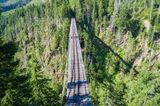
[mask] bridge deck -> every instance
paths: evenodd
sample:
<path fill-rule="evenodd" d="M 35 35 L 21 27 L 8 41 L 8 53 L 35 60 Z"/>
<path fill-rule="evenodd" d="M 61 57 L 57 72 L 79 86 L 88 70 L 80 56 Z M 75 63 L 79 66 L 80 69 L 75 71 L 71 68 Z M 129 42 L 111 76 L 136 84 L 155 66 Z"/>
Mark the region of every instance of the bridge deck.
<path fill-rule="evenodd" d="M 83 62 L 81 49 L 79 41 L 78 34 L 77 30 L 76 23 L 75 19 L 71 19 L 70 33 L 69 38 L 69 49 L 68 68 L 67 92 L 67 106 L 91 106 L 91 101 L 89 96 L 88 83 L 86 78 L 84 65 Z"/>

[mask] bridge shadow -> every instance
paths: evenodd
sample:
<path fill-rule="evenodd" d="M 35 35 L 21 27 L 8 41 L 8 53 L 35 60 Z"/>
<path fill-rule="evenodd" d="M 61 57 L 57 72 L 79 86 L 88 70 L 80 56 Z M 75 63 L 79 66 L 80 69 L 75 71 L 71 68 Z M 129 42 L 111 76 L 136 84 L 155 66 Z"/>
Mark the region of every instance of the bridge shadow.
<path fill-rule="evenodd" d="M 66 105 L 69 106 L 74 106 L 72 105 L 79 106 L 91 106 L 91 100 L 89 94 L 87 93 L 84 95 L 80 95 L 80 93 L 78 90 L 78 94 L 75 94 L 72 96 L 69 95 L 66 99 L 67 99 L 67 101 Z M 69 90 L 74 89 L 78 86 L 79 87 L 85 85 L 89 84 L 88 83 L 87 81 L 79 81 L 75 82 L 68 82 L 67 87 L 67 89 L 71 89 Z"/>
<path fill-rule="evenodd" d="M 83 84 L 88 84 L 88 82 L 86 81 L 79 81 L 75 82 L 69 82 L 67 85 L 67 89 L 74 89 L 77 85 L 80 86 L 85 85 Z"/>
<path fill-rule="evenodd" d="M 99 38 L 96 36 L 93 37 L 93 42 L 98 42 L 99 46 L 100 44 L 104 50 L 111 52 L 114 56 L 120 60 L 120 62 L 122 62 L 126 67 L 126 69 L 124 69 L 125 74 L 126 73 L 130 71 L 132 68 L 133 70 L 133 72 L 135 75 L 139 73 L 138 72 L 133 66 L 132 63 L 130 63 L 125 60 L 116 52 L 109 46 L 105 43 Z"/>
<path fill-rule="evenodd" d="M 84 27 L 84 23 L 86 23 L 86 21 L 85 20 L 80 23 L 79 24 L 82 29 L 86 32 L 87 32 L 88 36 L 88 40 L 89 38 L 91 42 L 91 47 L 89 48 L 91 52 L 89 54 L 91 58 L 92 63 L 94 67 L 94 70 L 98 71 L 99 70 L 105 70 L 107 63 L 107 62 L 111 61 L 105 58 L 108 57 L 107 54 L 112 53 L 110 54 L 120 60 L 116 62 L 115 61 L 116 66 L 115 69 L 117 70 L 115 74 L 117 73 L 120 67 L 120 64 L 124 65 L 125 67 L 123 72 L 126 73 L 130 72 L 130 70 L 133 70 L 133 74 L 136 75 L 138 74 L 138 71 L 134 68 L 132 63 L 127 61 L 120 56 L 120 54 L 119 54 L 113 49 L 103 41 L 95 35 L 94 30 L 94 29 L 91 24 L 87 23 L 86 26 L 88 26 L 88 28 Z"/>
<path fill-rule="evenodd" d="M 89 94 L 81 95 L 77 95 L 79 94 L 68 97 L 67 106 L 91 106 L 91 100 Z"/>
<path fill-rule="evenodd" d="M 99 97 L 97 93 L 98 93 L 95 88 L 102 84 L 102 82 L 105 86 L 105 84 L 109 84 L 108 86 L 108 90 L 110 91 L 114 91 L 114 80 L 116 75 L 120 72 L 127 73 L 131 72 L 131 70 L 133 70 L 133 74 L 136 75 L 138 74 L 138 71 L 133 67 L 132 63 L 129 62 L 122 58 L 119 53 L 118 53 L 112 48 L 99 38 L 95 35 L 95 31 L 91 24 L 87 23 L 85 20 L 78 23 L 78 24 L 80 28 L 77 28 L 82 30 L 82 32 L 86 32 L 81 36 L 85 39 L 84 42 L 84 46 L 86 50 L 85 52 L 84 50 L 84 56 L 87 55 L 89 55 L 89 62 L 86 62 L 87 72 L 88 73 L 87 76 L 89 83 L 91 80 L 91 90 L 95 90 L 92 94 L 94 97 L 91 96 L 92 104 L 97 105 L 99 104 L 99 102 L 97 98 Z M 110 70 L 114 71 L 113 72 L 109 73 L 110 68 L 114 68 Z M 87 57 L 88 56 L 84 57 L 87 61 Z M 70 86 L 71 89 L 74 86 Z M 116 99 L 120 99 L 122 98 L 118 98 Z M 122 94 L 121 94 L 122 96 L 124 95 Z"/>

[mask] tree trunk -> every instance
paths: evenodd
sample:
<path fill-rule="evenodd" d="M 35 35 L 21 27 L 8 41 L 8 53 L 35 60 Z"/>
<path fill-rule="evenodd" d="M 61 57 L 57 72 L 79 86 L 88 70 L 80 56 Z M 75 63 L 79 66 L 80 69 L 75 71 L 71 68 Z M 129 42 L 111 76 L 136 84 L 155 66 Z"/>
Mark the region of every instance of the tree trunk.
<path fill-rule="evenodd" d="M 158 13 L 160 16 L 160 6 L 159 4 Z"/>
<path fill-rule="evenodd" d="M 118 3 L 119 7 L 121 4 L 121 0 L 119 0 Z"/>
<path fill-rule="evenodd" d="M 147 8 L 147 4 L 146 0 L 144 0 L 144 8 Z"/>
<path fill-rule="evenodd" d="M 115 28 L 115 19 L 116 15 L 119 10 L 120 2 L 122 1 L 118 0 L 120 1 L 116 0 L 115 0 L 114 5 L 114 9 L 113 14 L 110 19 L 110 30 L 111 34 L 114 32 Z"/>
<path fill-rule="evenodd" d="M 154 5 L 154 0 L 152 0 L 151 4 L 150 17 L 150 21 L 152 18 L 152 13 Z"/>

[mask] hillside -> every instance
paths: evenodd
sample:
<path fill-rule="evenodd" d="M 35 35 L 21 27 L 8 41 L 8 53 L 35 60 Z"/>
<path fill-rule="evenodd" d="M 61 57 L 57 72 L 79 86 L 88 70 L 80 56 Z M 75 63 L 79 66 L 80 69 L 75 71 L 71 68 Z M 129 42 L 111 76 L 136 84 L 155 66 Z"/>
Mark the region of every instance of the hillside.
<path fill-rule="evenodd" d="M 8 0 L 4 1 L 2 0 L 0 3 L 2 13 L 3 12 L 7 11 L 21 7 L 25 5 L 31 1 L 32 0 Z"/>
<path fill-rule="evenodd" d="M 11 13 L 15 10 L 20 8 L 21 6 L 23 8 L 30 5 L 35 4 L 35 5 L 40 4 L 46 1 L 40 0 L 1 0 L 3 1 L 0 0 L 0 6 L 1 10 L 0 8 L 1 12 L 3 12 L 3 14 L 6 14 Z"/>
<path fill-rule="evenodd" d="M 2 15 L 0 18 L 0 106 L 26 106 L 30 105 L 39 106 L 58 106 L 66 104 L 66 86 L 64 83 L 67 76 L 64 74 L 67 70 L 68 48 L 69 31 L 71 18 L 75 17 L 77 22 L 77 27 L 81 44 L 82 51 L 86 74 L 89 84 L 89 89 L 91 100 L 93 106 L 160 106 L 160 25 L 160 0 L 47 0 L 43 3 L 38 5 L 32 3 L 24 8 L 15 9 L 12 14 L 6 15 Z"/>

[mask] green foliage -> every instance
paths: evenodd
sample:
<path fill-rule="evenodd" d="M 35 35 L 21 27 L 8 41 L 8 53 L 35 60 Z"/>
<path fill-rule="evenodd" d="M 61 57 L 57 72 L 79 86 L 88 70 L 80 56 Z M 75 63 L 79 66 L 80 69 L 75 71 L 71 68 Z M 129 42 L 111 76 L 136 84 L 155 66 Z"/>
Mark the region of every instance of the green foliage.
<path fill-rule="evenodd" d="M 158 106 L 160 98 L 159 87 L 160 80 L 159 65 L 159 43 L 160 25 L 157 5 L 160 0 L 154 0 L 154 5 L 151 10 L 151 0 L 139 0 L 70 0 L 48 0 L 48 1 L 38 5 L 33 4 L 26 7 L 16 10 L 10 14 L 1 16 L 0 19 L 0 35 L 4 40 L 0 42 L 0 101 L 2 106 L 26 106 L 31 105 L 40 106 L 59 106 L 62 99 L 61 97 L 63 81 L 63 76 L 56 75 L 59 74 L 64 73 L 66 66 L 68 42 L 68 37 L 71 17 L 76 17 L 77 24 L 79 35 L 83 42 L 83 54 L 90 91 L 91 100 L 93 105 L 98 106 L 152 106 L 150 105 Z M 146 20 L 148 23 L 147 29 L 145 25 Z M 112 31 L 110 31 L 110 25 L 112 26 L 113 23 Z M 150 18 L 150 12 L 152 17 Z"/>
<path fill-rule="evenodd" d="M 144 71 L 140 73 L 137 78 L 132 80 L 133 81 L 128 82 L 128 91 L 126 97 L 127 102 L 129 103 L 126 103 L 130 106 L 138 106 L 142 105 L 147 106 L 153 105 L 158 106 L 159 102 L 158 104 L 160 98 L 159 91 L 159 89 L 158 91 L 160 85 L 159 80 L 159 74 L 160 76 L 159 72 L 148 72 Z M 138 98 L 140 99 L 137 99 Z"/>
<path fill-rule="evenodd" d="M 107 12 L 109 15 L 110 16 L 111 16 L 113 11 L 114 11 L 114 1 L 113 0 L 109 0 L 108 5 Z"/>
<path fill-rule="evenodd" d="M 139 21 L 135 19 L 131 19 L 128 23 L 128 27 L 134 37 L 137 37 L 139 35 L 140 27 L 140 22 Z"/>
<path fill-rule="evenodd" d="M 2 89 L 0 86 L 2 92 L 0 94 L 1 95 L 0 100 L 2 106 L 10 105 L 15 106 L 24 106 L 33 105 L 40 106 L 38 105 L 47 106 L 51 106 L 51 105 L 55 106 L 60 105 L 60 98 L 59 96 L 62 91 L 62 79 L 57 79 L 55 73 L 60 72 L 64 72 L 65 68 L 65 55 L 67 47 L 67 36 L 63 36 L 69 31 L 65 29 L 68 27 L 68 20 L 64 18 L 64 11 L 67 8 L 61 8 L 63 12 L 59 14 L 62 18 L 58 19 L 59 23 L 54 23 L 56 18 L 52 19 L 52 15 L 49 15 L 53 12 L 56 13 L 51 1 L 49 4 L 35 5 L 27 6 L 29 7 L 16 10 L 14 14 L 10 14 L 9 16 L 3 16 L 0 20 L 2 22 L 0 25 L 2 29 L 0 33 L 6 43 L 7 42 L 12 41 L 17 42 L 17 49 L 12 49 L 10 48 L 11 44 L 14 47 L 11 43 L 10 46 L 4 47 L 8 53 L 15 53 L 11 55 L 13 60 L 10 60 L 10 54 L 3 53 L 0 54 L 5 55 L 1 57 L 4 58 L 4 63 L 1 59 L 0 63 L 2 63 L 0 68 L 2 73 L 0 76 L 3 86 Z M 18 60 L 18 62 L 12 63 L 14 60 Z M 67 20 L 61 23 L 60 20 Z M 60 58 L 60 54 L 64 56 Z M 61 7 L 56 7 L 60 10 Z M 64 4 L 60 5 L 64 7 Z M 62 23 L 64 27 L 61 26 Z M 59 81 L 59 83 L 56 82 Z"/>
<path fill-rule="evenodd" d="M 126 0 L 124 0 L 122 5 L 120 7 L 119 12 L 116 17 L 117 17 L 116 20 L 116 24 L 119 29 L 120 27 L 120 30 L 123 30 L 127 28 L 128 22 L 132 17 L 132 9 L 130 8 L 131 4 L 131 2 L 129 2 Z"/>
<path fill-rule="evenodd" d="M 22 74 L 17 74 L 18 71 L 21 71 L 19 70 L 17 70 L 18 61 L 15 61 L 14 59 L 14 55 L 17 50 L 17 47 L 15 43 L 13 42 L 9 42 L 4 44 L 2 43 L 3 41 L 1 39 L 0 49 L 0 53 L 1 57 L 0 60 L 0 81 L 1 79 L 0 86 L 0 98 L 1 104 L 2 106 L 11 105 L 23 105 L 27 104 L 23 101 L 30 95 L 30 93 L 26 91 L 29 91 L 28 84 L 27 82 L 28 78 L 27 74 L 20 73 Z M 27 92 L 24 92 L 25 91 Z"/>

